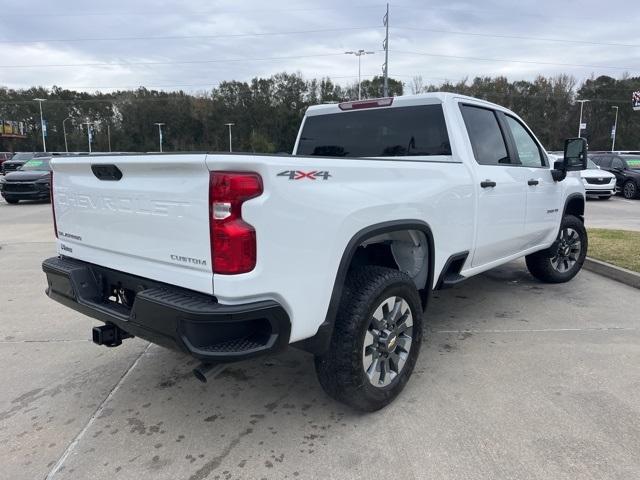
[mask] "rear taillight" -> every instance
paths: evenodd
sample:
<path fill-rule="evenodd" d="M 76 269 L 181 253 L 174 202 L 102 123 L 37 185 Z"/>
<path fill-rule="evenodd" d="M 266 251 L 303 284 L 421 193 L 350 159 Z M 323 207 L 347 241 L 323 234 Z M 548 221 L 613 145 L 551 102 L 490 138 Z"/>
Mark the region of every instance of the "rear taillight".
<path fill-rule="evenodd" d="M 53 220 L 54 231 L 56 238 L 58 238 L 58 234 L 56 218 L 55 209 L 54 199 L 53 180 L 53 172 L 50 172 L 50 181 L 49 185 L 50 189 L 50 199 L 52 208 Z"/>
<path fill-rule="evenodd" d="M 210 210 L 210 236 L 213 272 L 220 274 L 236 274 L 245 273 L 253 270 L 256 264 L 257 250 L 255 229 L 242 219 L 242 203 L 263 193 L 262 179 L 259 174 L 250 172 L 237 172 L 215 171 L 210 174 L 209 200 Z"/>

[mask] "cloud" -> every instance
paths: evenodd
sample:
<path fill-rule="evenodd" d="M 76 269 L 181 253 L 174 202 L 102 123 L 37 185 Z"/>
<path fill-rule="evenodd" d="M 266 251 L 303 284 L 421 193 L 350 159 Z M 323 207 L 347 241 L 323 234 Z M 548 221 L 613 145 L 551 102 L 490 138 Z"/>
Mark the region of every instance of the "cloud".
<path fill-rule="evenodd" d="M 362 57 L 363 76 L 379 75 L 384 58 L 382 51 L 384 4 L 308 0 L 304 3 L 246 1 L 241 3 L 226 1 L 185 0 L 178 2 L 115 0 L 104 6 L 73 0 L 63 2 L 66 10 L 53 9 L 50 1 L 29 0 L 6 9 L 0 20 L 2 43 L 1 84 L 12 87 L 52 86 L 105 91 L 142 85 L 167 89 L 204 90 L 224 80 L 247 80 L 255 76 L 267 76 L 280 71 L 299 72 L 308 78 L 329 76 L 344 84 L 356 81 L 357 59 L 342 52 L 360 48 L 377 51 L 375 55 Z M 640 47 L 604 45 L 606 43 L 636 44 L 639 19 L 629 18 L 630 2 L 607 2 L 606 18 L 596 18 L 596 12 L 602 12 L 602 1 L 561 2 L 544 0 L 529 4 L 495 1 L 476 3 L 437 0 L 427 3 L 409 0 L 391 3 L 390 75 L 408 82 L 415 75 L 422 75 L 426 83 L 501 74 L 513 79 L 530 79 L 538 75 L 570 74 L 580 79 L 601 73 L 620 77 L 625 69 L 604 67 L 628 67 L 632 75 L 640 70 Z M 562 38 L 576 43 L 549 41 Z M 76 65 L 47 67 L 41 65 Z"/>

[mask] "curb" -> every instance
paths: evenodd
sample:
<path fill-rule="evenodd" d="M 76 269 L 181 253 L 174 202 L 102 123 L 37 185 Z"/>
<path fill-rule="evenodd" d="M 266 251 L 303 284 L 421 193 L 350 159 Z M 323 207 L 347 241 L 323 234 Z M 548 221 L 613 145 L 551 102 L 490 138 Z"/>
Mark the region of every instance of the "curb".
<path fill-rule="evenodd" d="M 624 268 L 615 266 L 611 264 L 602 261 L 587 257 L 582 268 L 630 286 L 640 289 L 640 274 Z"/>

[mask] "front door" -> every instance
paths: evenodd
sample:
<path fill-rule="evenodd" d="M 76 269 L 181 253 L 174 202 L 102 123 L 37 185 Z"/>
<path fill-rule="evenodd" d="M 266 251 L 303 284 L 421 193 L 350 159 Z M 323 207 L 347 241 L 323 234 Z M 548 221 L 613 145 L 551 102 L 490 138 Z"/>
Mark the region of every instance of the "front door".
<path fill-rule="evenodd" d="M 541 244 L 556 232 L 560 215 L 562 215 L 560 203 L 562 196 L 561 185 L 553 180 L 550 167 L 541 147 L 526 127 L 516 118 L 505 114 L 503 118 L 505 127 L 511 137 L 513 148 L 523 171 L 526 188 L 526 198 L 525 241 L 522 249 L 527 249 Z"/>

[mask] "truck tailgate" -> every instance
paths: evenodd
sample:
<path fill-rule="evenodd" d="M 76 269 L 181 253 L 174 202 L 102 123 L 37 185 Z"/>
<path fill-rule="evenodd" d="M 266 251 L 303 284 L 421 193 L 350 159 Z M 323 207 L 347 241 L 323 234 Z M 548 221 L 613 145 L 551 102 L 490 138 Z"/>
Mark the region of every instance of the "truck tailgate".
<path fill-rule="evenodd" d="M 160 155 L 121 155 L 89 157 L 85 156 L 56 158 L 51 162 L 53 173 L 53 195 L 58 237 L 58 253 L 113 269 L 207 293 L 213 293 L 209 231 L 209 208 L 208 204 L 209 172 L 205 162 L 206 154 L 164 154 Z"/>

